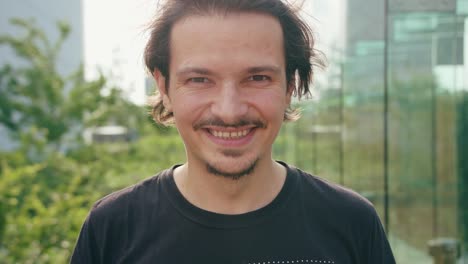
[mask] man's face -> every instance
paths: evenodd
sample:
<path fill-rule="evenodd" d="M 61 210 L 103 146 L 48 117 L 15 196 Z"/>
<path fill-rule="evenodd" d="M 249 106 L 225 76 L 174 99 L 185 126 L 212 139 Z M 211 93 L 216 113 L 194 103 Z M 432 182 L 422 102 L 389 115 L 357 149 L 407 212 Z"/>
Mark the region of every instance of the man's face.
<path fill-rule="evenodd" d="M 249 173 L 258 165 L 265 164 L 271 160 L 272 145 L 283 122 L 284 113 L 290 102 L 291 93 L 287 91 L 282 29 L 278 21 L 271 16 L 255 13 L 238 13 L 225 15 L 190 16 L 179 21 L 173 27 L 170 40 L 171 59 L 169 70 L 170 81 L 167 94 L 165 93 L 164 80 L 157 72 L 158 85 L 166 108 L 173 112 L 176 126 L 185 144 L 188 164 L 201 169 L 207 168 L 210 173 L 233 178 L 237 178 Z"/>

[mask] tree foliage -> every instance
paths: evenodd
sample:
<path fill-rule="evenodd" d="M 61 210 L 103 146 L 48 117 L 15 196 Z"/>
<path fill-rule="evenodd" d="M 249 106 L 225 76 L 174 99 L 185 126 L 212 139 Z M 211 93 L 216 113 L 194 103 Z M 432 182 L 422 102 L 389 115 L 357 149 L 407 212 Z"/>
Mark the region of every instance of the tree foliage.
<path fill-rule="evenodd" d="M 114 122 L 120 125 L 135 125 L 144 118 L 143 112 L 125 99 L 121 90 L 115 87 L 106 87 L 106 80 L 102 75 L 95 81 L 85 81 L 82 66 L 68 76 L 64 76 L 57 70 L 57 60 L 64 42 L 70 33 L 70 28 L 66 23 L 60 22 L 56 24 L 60 36 L 53 44 L 38 27 L 30 21 L 15 19 L 11 22 L 25 33 L 21 36 L 4 35 L 0 37 L 0 45 L 7 45 L 16 53 L 19 63 L 15 66 L 8 64 L 0 68 L 0 124 L 7 128 L 12 138 L 21 142 L 21 138 L 26 143 L 21 146 L 37 156 L 41 156 L 44 150 L 51 147 L 53 151 L 65 149 L 69 147 L 67 143 L 77 141 L 83 128 L 87 126 Z M 103 96 L 102 92 L 105 87 L 110 91 L 109 95 Z M 132 119 L 127 117 L 133 114 Z"/>
<path fill-rule="evenodd" d="M 81 226 L 92 203 L 104 195 L 141 179 L 136 175 L 149 176 L 153 171 L 153 167 L 141 165 L 153 158 L 147 151 L 143 156 L 134 148 L 145 146 L 138 142 L 116 146 L 87 146 L 80 140 L 83 128 L 111 124 L 124 126 L 137 130 L 142 134 L 146 131 L 156 132 L 149 125 L 145 109 L 135 105 L 125 99 L 124 92 L 116 87 L 109 87 L 103 75 L 93 81 L 84 80 L 82 66 L 68 76 L 63 76 L 57 68 L 57 59 L 63 44 L 71 30 L 65 23 L 58 23 L 59 38 L 53 43 L 46 36 L 33 22 L 16 19 L 11 22 L 22 31 L 23 35 L 0 35 L 0 45 L 8 46 L 18 56 L 15 65 L 6 64 L 0 67 L 0 126 L 6 127 L 12 139 L 16 141 L 19 147 L 7 153 L 0 153 L 0 263 L 67 263 Z M 170 158 L 174 161 L 174 156 L 168 153 L 163 160 Z M 171 149 L 172 153 L 183 153 Z M 103 90 L 107 91 L 105 96 Z"/>

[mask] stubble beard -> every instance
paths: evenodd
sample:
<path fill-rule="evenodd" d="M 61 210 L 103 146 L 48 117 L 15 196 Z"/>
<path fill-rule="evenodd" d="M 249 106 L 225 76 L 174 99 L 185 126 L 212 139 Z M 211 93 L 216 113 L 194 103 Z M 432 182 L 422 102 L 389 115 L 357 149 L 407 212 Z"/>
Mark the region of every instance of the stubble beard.
<path fill-rule="evenodd" d="M 208 162 L 206 162 L 206 166 L 208 173 L 209 173 L 213 175 L 222 177 L 234 180 L 238 180 L 248 175 L 253 173 L 259 160 L 259 158 L 254 159 L 249 165 L 238 171 L 234 172 L 228 172 L 216 167 L 215 165 L 211 164 Z M 222 155 L 230 157 L 234 157 L 239 156 L 239 153 L 231 151 L 223 151 Z"/>

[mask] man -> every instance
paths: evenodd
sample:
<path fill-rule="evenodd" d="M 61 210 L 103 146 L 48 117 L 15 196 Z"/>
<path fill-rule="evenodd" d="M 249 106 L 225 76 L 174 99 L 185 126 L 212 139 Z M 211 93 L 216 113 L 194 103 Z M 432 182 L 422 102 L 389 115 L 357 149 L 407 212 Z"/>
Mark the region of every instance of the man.
<path fill-rule="evenodd" d="M 314 48 L 310 30 L 288 5 L 279 0 L 169 0 L 163 5 L 160 17 L 155 20 L 145 52 L 146 65 L 157 81 L 159 92 L 153 103 L 153 114 L 156 121 L 165 124 L 174 123 L 184 141 L 187 161 L 182 165 L 176 165 L 143 182 L 107 196 L 95 204 L 84 224 L 72 258 L 71 263 L 332 263 L 380 264 L 395 263 L 383 229 L 376 213 L 371 204 L 353 192 L 308 174 L 284 163 L 272 160 L 272 145 L 283 122 L 297 119 L 298 113 L 289 107 L 292 95 L 308 95 L 313 68 L 320 62 Z"/>

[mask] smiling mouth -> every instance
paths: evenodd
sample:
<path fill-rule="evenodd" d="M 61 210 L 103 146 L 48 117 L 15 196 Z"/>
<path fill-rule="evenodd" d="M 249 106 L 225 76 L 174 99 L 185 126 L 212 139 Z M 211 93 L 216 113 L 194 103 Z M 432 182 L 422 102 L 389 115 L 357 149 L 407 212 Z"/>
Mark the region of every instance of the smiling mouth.
<path fill-rule="evenodd" d="M 253 129 L 254 128 L 248 128 L 250 129 L 246 129 L 234 131 L 223 131 L 212 129 L 208 129 L 208 132 L 212 135 L 217 138 L 229 140 L 239 139 L 244 137 L 250 133 Z"/>

